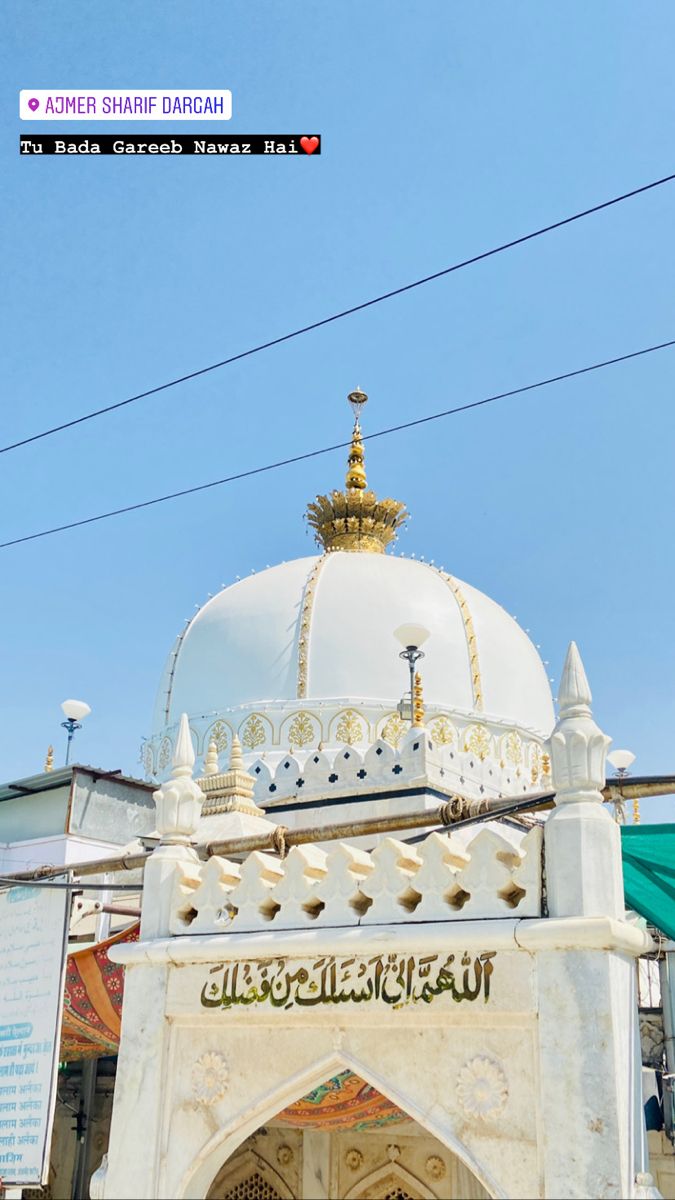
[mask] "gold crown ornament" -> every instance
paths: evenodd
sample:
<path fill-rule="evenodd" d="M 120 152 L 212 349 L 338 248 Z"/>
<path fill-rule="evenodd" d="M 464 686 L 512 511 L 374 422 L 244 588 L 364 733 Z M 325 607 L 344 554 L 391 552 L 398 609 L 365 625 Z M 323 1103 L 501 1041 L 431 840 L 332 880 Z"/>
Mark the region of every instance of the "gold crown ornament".
<path fill-rule="evenodd" d="M 355 415 L 355 419 L 348 461 L 345 491 L 334 490 L 328 495 L 320 495 L 307 507 L 307 521 L 315 532 L 315 540 L 326 551 L 336 551 L 384 553 L 387 546 L 396 539 L 397 533 L 409 515 L 403 503 L 389 498 L 379 500 L 372 490 L 368 490 L 365 466 L 365 455 L 359 417 L 369 397 L 358 388 L 347 397 Z"/>

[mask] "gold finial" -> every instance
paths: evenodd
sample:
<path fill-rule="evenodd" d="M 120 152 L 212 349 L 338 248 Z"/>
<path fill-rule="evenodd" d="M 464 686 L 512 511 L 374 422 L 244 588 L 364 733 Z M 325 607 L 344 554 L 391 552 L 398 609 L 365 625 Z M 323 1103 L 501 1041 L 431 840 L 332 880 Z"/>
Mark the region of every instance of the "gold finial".
<path fill-rule="evenodd" d="M 368 398 L 359 388 L 348 395 L 348 401 L 355 415 L 355 420 L 348 461 L 345 492 L 334 491 L 329 495 L 317 496 L 316 501 L 308 505 L 307 520 L 315 531 L 316 541 L 326 550 L 382 552 L 397 537 L 397 532 L 408 516 L 403 503 L 390 499 L 380 500 L 368 489 L 365 466 L 365 455 L 359 417 Z"/>
<path fill-rule="evenodd" d="M 49 745 L 48 748 L 44 766 L 44 772 L 52 772 L 54 768 L 54 749 L 52 745 Z"/>
<path fill-rule="evenodd" d="M 364 461 L 365 455 L 358 418 L 354 426 L 350 451 L 348 458 L 348 466 L 346 478 L 346 485 L 347 489 L 365 490 L 367 486 L 367 482 Z"/>
<path fill-rule="evenodd" d="M 640 810 L 639 801 L 638 797 L 633 799 L 632 810 L 633 824 L 640 824 Z"/>
<path fill-rule="evenodd" d="M 414 684 L 413 707 L 413 727 L 423 727 L 425 715 L 422 679 L 419 672 L 415 674 Z"/>

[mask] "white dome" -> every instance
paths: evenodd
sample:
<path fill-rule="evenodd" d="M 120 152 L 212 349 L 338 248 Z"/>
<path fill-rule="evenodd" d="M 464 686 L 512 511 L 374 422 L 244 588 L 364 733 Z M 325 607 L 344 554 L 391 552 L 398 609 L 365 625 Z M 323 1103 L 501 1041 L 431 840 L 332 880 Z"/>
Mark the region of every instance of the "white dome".
<path fill-rule="evenodd" d="M 267 569 L 224 589 L 199 611 L 177 643 L 166 666 L 157 701 L 154 726 L 156 735 L 176 723 L 183 711 L 195 719 L 255 707 L 321 705 L 324 701 L 367 702 L 394 708 L 407 686 L 406 665 L 400 661 L 393 631 L 408 621 L 425 625 L 430 631 L 422 664 L 425 703 L 446 712 L 481 713 L 480 717 L 548 737 L 555 719 L 547 675 L 535 647 L 514 619 L 484 594 L 422 562 L 380 554 L 333 551 L 321 558 L 308 557 Z"/>

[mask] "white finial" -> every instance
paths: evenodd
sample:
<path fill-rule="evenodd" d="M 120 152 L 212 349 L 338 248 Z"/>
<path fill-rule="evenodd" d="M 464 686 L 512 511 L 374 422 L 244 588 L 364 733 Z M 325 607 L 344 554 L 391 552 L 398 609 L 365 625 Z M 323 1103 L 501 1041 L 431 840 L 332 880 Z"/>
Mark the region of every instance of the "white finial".
<path fill-rule="evenodd" d="M 207 754 L 204 763 L 204 774 L 208 776 L 218 774 L 219 767 L 218 760 L 218 750 L 216 741 L 213 738 L 208 745 Z"/>
<path fill-rule="evenodd" d="M 593 719 L 590 706 L 591 692 L 577 645 L 571 641 L 567 654 L 559 691 L 560 714 L 550 741 L 553 783 L 556 788 L 556 804 L 583 801 L 602 801 L 602 789 L 605 785 L 605 761 L 607 748 L 611 741 L 598 727 Z"/>
<path fill-rule="evenodd" d="M 236 770 L 241 771 L 245 771 L 241 743 L 236 733 L 232 739 L 232 743 L 229 767 L 230 771 Z"/>
<path fill-rule="evenodd" d="M 590 707 L 592 696 L 583 664 L 576 643 L 571 641 L 568 648 L 559 689 L 559 699 L 560 715 L 573 715 L 585 713 L 590 713 Z"/>
<path fill-rule="evenodd" d="M 183 713 L 181 717 L 178 736 L 172 762 L 172 777 L 177 778 L 183 776 L 191 776 L 195 760 L 195 754 L 187 714 Z"/>
<path fill-rule="evenodd" d="M 240 811 L 259 815 L 259 811 L 253 800 L 255 780 L 245 769 L 240 739 L 235 734 L 232 738 L 230 760 L 227 770 L 222 772 L 217 769 L 217 755 L 215 755 L 216 771 L 209 771 L 211 752 L 216 750 L 215 742 L 211 743 L 204 767 L 204 776 L 200 782 L 206 797 L 204 815 L 210 816 L 220 812 Z"/>
<path fill-rule="evenodd" d="M 195 756 L 187 714 L 182 713 L 172 764 L 172 778 L 165 782 L 154 794 L 157 813 L 157 829 L 160 834 L 161 845 L 176 843 L 187 844 L 197 828 L 204 799 L 202 791 L 192 777 Z"/>

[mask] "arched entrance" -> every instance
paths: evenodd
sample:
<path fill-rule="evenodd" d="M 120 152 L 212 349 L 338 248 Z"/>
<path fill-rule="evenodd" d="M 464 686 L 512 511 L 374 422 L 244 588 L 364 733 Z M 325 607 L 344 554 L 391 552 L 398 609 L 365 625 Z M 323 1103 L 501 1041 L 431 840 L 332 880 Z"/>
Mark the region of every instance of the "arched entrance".
<path fill-rule="evenodd" d="M 401 1200 L 483 1200 L 491 1195 L 471 1171 L 453 1152 L 388 1099 L 351 1070 L 340 1071 L 277 1114 L 247 1138 L 221 1167 L 207 1192 L 207 1200 Z"/>

